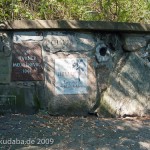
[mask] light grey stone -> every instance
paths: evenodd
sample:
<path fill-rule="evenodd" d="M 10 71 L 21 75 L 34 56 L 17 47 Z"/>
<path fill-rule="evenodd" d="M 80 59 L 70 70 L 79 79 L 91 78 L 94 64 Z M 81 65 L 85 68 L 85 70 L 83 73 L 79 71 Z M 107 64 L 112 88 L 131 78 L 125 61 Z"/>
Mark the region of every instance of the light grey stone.
<path fill-rule="evenodd" d="M 46 75 L 45 81 L 46 85 L 46 90 L 45 95 L 46 93 L 46 98 L 48 101 L 49 113 L 55 115 L 59 114 L 74 115 L 78 114 L 76 115 L 82 114 L 87 115 L 88 111 L 92 108 L 96 101 L 97 89 L 97 85 L 95 71 L 93 64 L 94 59 L 93 59 L 87 56 L 89 55 L 78 53 L 72 53 L 74 54 L 68 53 L 60 52 L 56 54 L 50 54 L 47 59 L 47 66 L 45 71 Z M 65 60 L 70 59 L 75 60 L 79 59 L 83 59 L 84 57 L 84 60 L 87 60 L 87 75 L 85 75 L 85 78 L 87 78 L 87 86 L 86 88 L 87 92 L 79 92 L 77 88 L 77 93 L 72 93 L 72 91 L 68 91 L 71 93 L 64 93 L 62 92 L 61 94 L 56 91 L 56 83 L 57 85 L 55 78 L 55 65 L 56 59 L 61 59 Z M 65 67 L 67 67 L 68 66 L 63 66 L 65 71 Z M 61 82 L 60 80 L 64 78 L 60 78 L 59 82 Z M 71 87 L 69 88 L 74 88 L 72 87 Z M 61 67 L 60 70 L 61 72 Z"/>
<path fill-rule="evenodd" d="M 35 32 L 31 31 L 29 32 L 14 32 L 13 37 L 13 42 L 16 43 L 20 43 L 24 41 L 28 41 L 33 42 L 38 41 L 36 42 L 42 41 L 44 37 L 43 32 Z"/>
<path fill-rule="evenodd" d="M 144 37 L 136 36 L 129 36 L 125 37 L 125 38 L 123 46 L 126 51 L 135 51 L 139 50 L 144 47 L 145 47 L 147 43 L 145 38 Z"/>
<path fill-rule="evenodd" d="M 117 61 L 119 62 L 118 63 L 115 69 L 111 74 L 109 83 L 109 87 L 107 89 L 103 94 L 101 98 L 99 111 L 101 111 L 101 109 L 106 110 L 111 114 L 116 116 L 135 115 L 140 116 L 149 115 L 150 111 L 150 67 L 143 62 L 142 58 L 139 57 L 137 53 L 131 53 L 126 56 L 126 58 L 122 60 L 122 62 Z"/>
<path fill-rule="evenodd" d="M 66 32 L 48 32 L 44 39 L 42 44 L 45 51 L 48 51 L 54 53 L 60 51 L 86 51 L 93 50 L 93 49 L 95 46 L 95 40 L 96 40 L 92 34 L 84 33 Z"/>
<path fill-rule="evenodd" d="M 58 94 L 87 94 L 87 59 L 83 58 L 76 58 L 68 59 L 70 58 L 67 58 L 63 59 L 55 59 L 55 92 Z"/>

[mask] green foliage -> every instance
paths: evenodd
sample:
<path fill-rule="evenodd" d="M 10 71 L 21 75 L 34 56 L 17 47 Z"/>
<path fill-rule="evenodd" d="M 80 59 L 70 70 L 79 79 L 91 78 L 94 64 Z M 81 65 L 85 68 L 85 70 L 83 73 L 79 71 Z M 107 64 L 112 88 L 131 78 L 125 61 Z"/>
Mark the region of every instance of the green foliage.
<path fill-rule="evenodd" d="M 6 20 L 10 20 L 31 19 L 54 19 L 54 20 L 58 19 L 87 20 L 91 20 L 96 21 L 100 20 L 105 21 L 131 22 L 135 22 L 150 23 L 150 0 L 97 0 L 0 0 L 0 15 L 1 21 Z"/>

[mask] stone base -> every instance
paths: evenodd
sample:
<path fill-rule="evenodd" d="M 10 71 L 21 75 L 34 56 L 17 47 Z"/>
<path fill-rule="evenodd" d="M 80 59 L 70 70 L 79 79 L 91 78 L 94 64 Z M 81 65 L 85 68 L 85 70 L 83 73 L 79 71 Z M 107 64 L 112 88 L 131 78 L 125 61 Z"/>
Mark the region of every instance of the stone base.
<path fill-rule="evenodd" d="M 86 54 L 76 53 L 72 53 L 60 52 L 56 54 L 52 54 L 48 56 L 48 59 L 46 67 L 46 89 L 47 87 L 46 96 L 47 101 L 48 99 L 49 106 L 48 104 L 49 112 L 50 114 L 57 115 L 65 114 L 70 115 L 74 114 L 75 115 L 84 115 L 89 113 L 87 112 L 91 110 L 96 101 L 97 91 L 97 86 L 95 70 L 93 65 L 93 61 L 95 61 Z M 82 95 L 82 91 L 80 94 L 74 93 L 73 95 L 72 93 L 64 94 L 63 93 L 59 94 L 56 92 L 55 83 L 55 59 L 59 59 L 58 58 L 64 59 L 68 59 L 83 58 L 87 60 L 87 75 L 85 75 L 85 78 L 87 78 L 87 85 L 86 90 L 87 88 L 87 93 L 83 93 Z M 65 69 L 65 66 L 61 66 L 64 67 Z"/>

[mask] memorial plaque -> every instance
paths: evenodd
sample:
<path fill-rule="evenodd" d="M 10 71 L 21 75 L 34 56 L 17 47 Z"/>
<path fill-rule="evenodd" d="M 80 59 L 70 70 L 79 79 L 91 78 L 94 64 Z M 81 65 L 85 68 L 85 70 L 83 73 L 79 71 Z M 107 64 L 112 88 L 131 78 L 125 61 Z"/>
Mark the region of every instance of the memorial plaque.
<path fill-rule="evenodd" d="M 25 81 L 44 80 L 43 71 L 43 65 L 42 54 L 42 50 L 40 44 L 36 42 L 23 42 L 21 43 L 14 43 L 14 48 L 12 54 L 12 73 L 11 77 L 12 81 Z"/>
<path fill-rule="evenodd" d="M 87 59 L 85 58 L 75 58 L 71 59 L 67 58 L 68 59 L 55 59 L 55 90 L 56 94 L 83 94 L 87 93 Z"/>

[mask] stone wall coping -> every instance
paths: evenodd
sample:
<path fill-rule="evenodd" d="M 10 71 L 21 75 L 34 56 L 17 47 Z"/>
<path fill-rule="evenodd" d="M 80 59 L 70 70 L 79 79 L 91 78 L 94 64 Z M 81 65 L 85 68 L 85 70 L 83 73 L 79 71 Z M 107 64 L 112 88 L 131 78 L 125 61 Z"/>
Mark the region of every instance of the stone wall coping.
<path fill-rule="evenodd" d="M 83 30 L 99 31 L 118 32 L 129 32 L 127 33 L 134 32 L 143 32 L 150 33 L 150 24 L 133 23 L 119 22 L 113 22 L 95 21 L 84 21 L 66 20 L 13 20 L 15 21 L 10 21 L 0 22 L 0 30 L 37 30 L 41 29 L 52 30 Z"/>

